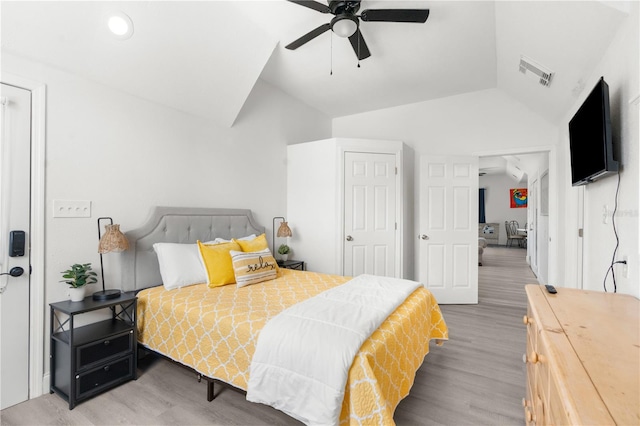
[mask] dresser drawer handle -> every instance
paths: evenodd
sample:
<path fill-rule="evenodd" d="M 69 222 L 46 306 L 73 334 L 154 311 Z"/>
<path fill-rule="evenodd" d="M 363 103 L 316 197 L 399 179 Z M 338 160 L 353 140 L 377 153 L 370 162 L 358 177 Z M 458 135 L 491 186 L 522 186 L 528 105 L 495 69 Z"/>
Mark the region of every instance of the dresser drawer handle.
<path fill-rule="evenodd" d="M 526 325 L 532 324 L 534 320 L 526 315 L 524 315 L 523 318 L 523 323 Z"/>
<path fill-rule="evenodd" d="M 105 340 L 104 343 L 105 346 L 107 346 L 111 343 L 110 342 L 109 340 Z"/>
<path fill-rule="evenodd" d="M 104 371 L 107 372 L 110 370 L 110 365 L 109 367 L 108 365 L 104 367 Z"/>

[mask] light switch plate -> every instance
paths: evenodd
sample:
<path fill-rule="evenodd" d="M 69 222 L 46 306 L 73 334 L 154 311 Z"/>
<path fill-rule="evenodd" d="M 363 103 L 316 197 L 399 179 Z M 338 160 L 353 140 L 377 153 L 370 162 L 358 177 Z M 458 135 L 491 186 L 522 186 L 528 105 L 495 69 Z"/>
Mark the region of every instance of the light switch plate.
<path fill-rule="evenodd" d="M 62 218 L 86 218 L 91 217 L 91 201 L 81 200 L 53 200 L 53 217 Z"/>

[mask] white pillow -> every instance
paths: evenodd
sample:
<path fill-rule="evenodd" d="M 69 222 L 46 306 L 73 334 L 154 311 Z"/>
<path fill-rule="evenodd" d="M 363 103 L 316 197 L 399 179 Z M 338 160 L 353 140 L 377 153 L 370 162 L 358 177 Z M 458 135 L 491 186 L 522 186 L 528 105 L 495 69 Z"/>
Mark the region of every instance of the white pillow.
<path fill-rule="evenodd" d="M 256 234 L 252 234 L 247 236 L 239 238 L 236 238 L 236 240 L 245 240 L 249 241 L 254 239 L 256 238 Z M 228 240 L 221 238 L 215 238 L 214 243 L 225 243 L 230 242 L 233 240 Z M 204 244 L 208 244 L 210 243 L 206 243 Z"/>
<path fill-rule="evenodd" d="M 163 286 L 168 290 L 191 285 L 208 282 L 206 272 L 200 258 L 199 251 L 197 244 L 161 243 L 155 243 L 153 247 L 158 257 L 160 271 L 163 282 Z"/>

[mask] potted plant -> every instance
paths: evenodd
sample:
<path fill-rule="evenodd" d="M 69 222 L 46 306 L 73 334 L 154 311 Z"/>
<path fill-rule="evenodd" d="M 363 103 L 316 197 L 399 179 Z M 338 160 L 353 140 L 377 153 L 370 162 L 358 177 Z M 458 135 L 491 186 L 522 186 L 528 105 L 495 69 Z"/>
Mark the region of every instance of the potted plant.
<path fill-rule="evenodd" d="M 290 250 L 289 246 L 285 244 L 281 244 L 278 249 L 278 253 L 279 253 L 282 260 L 285 261 L 288 259 L 288 256 L 290 252 Z"/>
<path fill-rule="evenodd" d="M 89 284 L 97 283 L 97 274 L 92 271 L 91 263 L 87 263 L 85 264 L 73 264 L 70 269 L 62 272 L 64 280 L 59 281 L 69 285 L 70 289 L 69 293 L 72 302 L 81 301 L 85 298 L 85 286 Z"/>

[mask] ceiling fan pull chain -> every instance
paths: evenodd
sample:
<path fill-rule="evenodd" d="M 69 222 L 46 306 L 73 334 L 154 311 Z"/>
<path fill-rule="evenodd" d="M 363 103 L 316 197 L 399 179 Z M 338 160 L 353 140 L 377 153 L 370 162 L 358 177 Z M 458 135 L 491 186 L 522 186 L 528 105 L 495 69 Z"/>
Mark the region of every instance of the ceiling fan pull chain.
<path fill-rule="evenodd" d="M 333 59 L 332 55 L 333 37 L 333 32 L 331 32 L 330 37 L 330 75 L 333 75 L 332 64 L 332 59 Z"/>
<path fill-rule="evenodd" d="M 359 28 L 359 26 L 356 30 L 358 34 L 358 52 L 357 57 L 358 61 L 357 63 L 357 67 L 360 68 L 360 55 L 361 57 L 360 50 L 360 42 L 361 36 Z"/>

